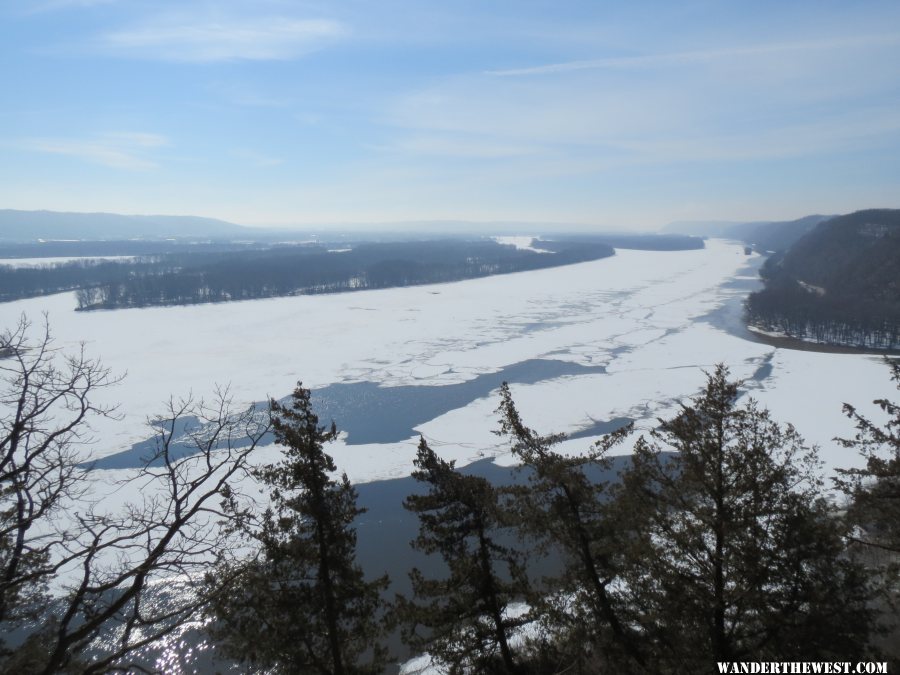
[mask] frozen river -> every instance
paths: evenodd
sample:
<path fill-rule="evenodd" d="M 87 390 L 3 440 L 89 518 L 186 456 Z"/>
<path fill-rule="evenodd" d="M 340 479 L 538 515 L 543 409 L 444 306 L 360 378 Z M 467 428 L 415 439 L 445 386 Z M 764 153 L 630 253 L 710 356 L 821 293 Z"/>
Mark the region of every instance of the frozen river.
<path fill-rule="evenodd" d="M 844 400 L 876 415 L 866 403 L 877 397 L 893 395 L 886 368 L 877 356 L 792 351 L 756 342 L 739 324 L 740 301 L 753 285 L 759 260 L 731 242 L 709 241 L 705 249 L 679 252 L 618 251 L 616 257 L 569 266 L 446 284 L 329 295 L 282 298 L 223 304 L 76 313 L 73 293 L 0 304 L 0 325 L 12 326 L 23 312 L 36 321 L 46 311 L 58 345 L 74 347 L 81 341 L 114 372 L 127 374 L 122 384 L 101 393 L 106 402 L 120 403 L 121 421 L 98 420 L 93 456 L 107 459 L 107 466 L 127 467 L 134 457 L 126 452 L 148 436 L 145 419 L 160 411 L 170 395 L 209 395 L 217 384 L 229 384 L 238 402 L 249 403 L 287 395 L 298 380 L 315 390 L 320 408 L 348 433 L 330 448 L 340 468 L 356 483 L 409 475 L 420 432 L 444 456 L 462 464 L 492 456 L 501 465 L 510 461 L 506 445 L 490 431 L 496 428 L 497 385 L 508 379 L 527 424 L 542 431 L 565 431 L 577 435 L 563 446 L 574 454 L 590 446 L 590 437 L 630 418 L 643 430 L 675 411 L 679 401 L 696 393 L 705 381 L 703 372 L 724 361 L 779 421 L 791 421 L 809 441 L 819 444 L 828 467 L 858 465 L 859 459 L 833 442 L 835 436 L 851 434 L 851 424 L 840 413 Z"/>
<path fill-rule="evenodd" d="M 585 451 L 594 437 L 632 419 L 640 433 L 677 411 L 679 402 L 697 393 L 716 362 L 727 363 L 735 377 L 746 379 L 745 390 L 771 409 L 776 420 L 793 423 L 809 442 L 820 445 L 825 470 L 861 464 L 857 455 L 835 444 L 834 437 L 852 435 L 852 425 L 840 412 L 845 400 L 877 419 L 871 399 L 896 395 L 880 357 L 790 350 L 761 343 L 741 324 L 741 300 L 757 285 L 756 270 L 762 260 L 732 243 L 711 240 L 703 250 L 672 252 L 618 251 L 615 257 L 577 265 L 439 285 L 210 305 L 76 313 L 73 293 L 0 305 L 0 326 L 12 327 L 24 312 L 37 324 L 46 311 L 58 345 L 72 350 L 85 341 L 89 353 L 126 378 L 115 388 L 98 392 L 98 402 L 118 404 L 123 419 L 95 421 L 96 490 L 110 509 L 141 497 L 133 491 L 117 490 L 115 479 L 132 475 L 149 433 L 145 419 L 162 411 L 169 396 L 211 396 L 217 384 L 230 386 L 237 403 L 249 404 L 288 395 L 299 379 L 314 390 L 314 401 L 326 420 L 333 417 L 345 434 L 327 449 L 359 489 L 359 503 L 369 510 L 357 520 L 359 562 L 375 576 L 386 570 L 394 581 L 390 591 L 409 591 L 406 572 L 413 563 L 430 572 L 436 562 L 408 547 L 418 524 L 401 506 L 403 498 L 417 487 L 409 477 L 420 433 L 440 455 L 494 481 L 523 480 L 505 468 L 513 463 L 506 443 L 491 432 L 496 428 L 497 386 L 508 380 L 526 423 L 542 432 L 565 431 L 572 436 L 562 447 L 571 454 Z M 270 444 L 257 451 L 260 461 L 277 459 L 278 450 Z M 398 643 L 393 645 L 396 655 L 407 653 Z"/>

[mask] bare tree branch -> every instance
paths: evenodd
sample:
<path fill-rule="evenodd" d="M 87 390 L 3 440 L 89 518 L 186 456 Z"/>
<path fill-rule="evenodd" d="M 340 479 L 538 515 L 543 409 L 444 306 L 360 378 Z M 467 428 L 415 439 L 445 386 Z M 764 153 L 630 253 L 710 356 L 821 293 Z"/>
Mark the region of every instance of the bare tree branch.
<path fill-rule="evenodd" d="M 228 388 L 217 390 L 212 400 L 170 399 L 163 415 L 149 422 L 155 433 L 155 447 L 143 466 L 117 488 L 137 497 L 118 513 L 108 513 L 90 490 L 92 478 L 81 447 L 91 440 L 87 422 L 91 417 L 116 415 L 115 409 L 94 404 L 93 394 L 120 381 L 98 361 L 88 357 L 83 347 L 74 355 L 62 353 L 55 347 L 45 318 L 42 334 L 33 341 L 30 322 L 23 316 L 16 328 L 0 335 L 0 624 L 6 629 L 25 629 L 28 635 L 16 644 L 0 644 L 0 670 L 53 674 L 69 668 L 85 673 L 148 669 L 148 664 L 131 663 L 131 654 L 175 632 L 194 619 L 211 598 L 200 582 L 206 567 L 229 551 L 236 528 L 232 521 L 248 517 L 237 486 L 248 474 L 251 454 L 269 430 L 268 413 L 250 408 L 236 413 Z M 39 617 L 43 619 L 27 630 L 26 620 Z"/>

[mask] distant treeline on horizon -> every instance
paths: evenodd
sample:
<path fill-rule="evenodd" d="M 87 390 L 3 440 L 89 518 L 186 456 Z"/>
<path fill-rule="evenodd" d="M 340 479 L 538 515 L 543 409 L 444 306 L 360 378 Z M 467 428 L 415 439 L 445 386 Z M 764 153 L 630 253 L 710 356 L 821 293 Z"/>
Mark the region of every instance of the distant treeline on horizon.
<path fill-rule="evenodd" d="M 559 266 L 614 256 L 614 246 L 660 250 L 703 248 L 703 242 L 697 238 L 677 236 L 618 236 L 604 237 L 573 237 L 557 240 L 539 240 L 534 251 L 492 241 L 455 239 L 394 242 L 365 242 L 329 247 L 319 244 L 258 247 L 234 244 L 165 244 L 157 255 L 143 255 L 129 260 L 79 260 L 33 267 L 0 266 L 0 302 L 72 290 L 77 291 L 78 310 L 83 310 L 207 303 L 294 295 L 328 293 L 438 283 Z M 100 242 L 102 251 L 113 251 L 108 242 Z"/>

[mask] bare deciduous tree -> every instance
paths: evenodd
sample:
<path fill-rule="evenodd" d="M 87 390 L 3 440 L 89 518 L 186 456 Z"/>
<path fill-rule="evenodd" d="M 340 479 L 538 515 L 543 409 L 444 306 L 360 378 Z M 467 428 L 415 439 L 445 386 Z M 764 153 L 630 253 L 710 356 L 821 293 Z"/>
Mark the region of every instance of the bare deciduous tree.
<path fill-rule="evenodd" d="M 202 569 L 229 551 L 230 523 L 243 516 L 235 486 L 244 476 L 251 454 L 270 427 L 267 413 L 250 409 L 234 413 L 228 391 L 219 389 L 211 403 L 191 398 L 170 401 L 164 415 L 151 421 L 156 435 L 154 450 L 142 459 L 143 465 L 114 489 L 138 497 L 122 509 L 111 508 L 90 489 L 96 480 L 85 460 L 83 445 L 90 441 L 89 418 L 113 414 L 115 410 L 92 403 L 92 395 L 118 381 L 99 361 L 87 358 L 83 348 L 71 356 L 55 347 L 45 321 L 42 336 L 32 341 L 26 318 L 0 338 L 2 409 L 0 451 L 0 624 L 9 637 L 0 647 L 0 669 L 6 672 L 98 672 L 148 669 L 147 664 L 131 663 L 128 655 L 169 635 L 192 620 L 210 599 L 201 589 Z"/>

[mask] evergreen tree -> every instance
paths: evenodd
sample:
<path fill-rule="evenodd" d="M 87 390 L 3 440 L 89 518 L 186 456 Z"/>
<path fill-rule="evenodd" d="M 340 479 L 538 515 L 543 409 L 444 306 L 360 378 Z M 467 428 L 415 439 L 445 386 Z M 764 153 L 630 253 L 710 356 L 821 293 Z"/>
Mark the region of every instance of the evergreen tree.
<path fill-rule="evenodd" d="M 883 428 L 858 413 L 852 405 L 845 404 L 844 411 L 856 423 L 857 433 L 853 439 L 838 439 L 844 446 L 859 449 L 867 462 L 864 468 L 840 471 L 837 483 L 851 499 L 848 514 L 852 523 L 857 526 L 856 541 L 891 554 L 900 554 L 900 405 L 884 398 L 874 401 L 889 417 Z M 892 373 L 891 379 L 900 387 L 900 360 L 893 360 L 888 363 Z"/>
<path fill-rule="evenodd" d="M 410 573 L 415 597 L 412 601 L 400 598 L 400 612 L 407 624 L 403 638 L 415 649 L 427 649 L 435 660 L 447 666 L 451 673 L 521 673 L 510 645 L 511 631 L 529 620 L 524 616 L 514 616 L 509 613 L 510 604 L 524 595 L 526 584 L 521 553 L 498 542 L 498 533 L 510 525 L 511 514 L 506 511 L 504 491 L 478 476 L 465 475 L 455 470 L 453 462 L 447 462 L 438 457 L 422 437 L 418 449 L 413 477 L 429 486 L 428 493 L 409 495 L 403 506 L 418 515 L 420 522 L 419 536 L 412 542 L 414 547 L 428 554 L 439 554 L 449 569 L 449 575 L 439 579 L 426 578 L 418 568 Z"/>
<path fill-rule="evenodd" d="M 619 583 L 629 539 L 625 535 L 627 517 L 615 511 L 615 504 L 609 501 L 609 482 L 592 476 L 613 470 L 607 453 L 632 430 L 629 425 L 601 439 L 586 456 L 568 457 L 554 450 L 554 446 L 566 438 L 563 434 L 543 436 L 524 425 L 507 385 L 501 386 L 501 427 L 497 433 L 512 438 L 514 455 L 531 471 L 530 485 L 520 501 L 524 534 L 542 540 L 544 548 L 563 555 L 562 576 L 547 582 L 555 591 L 533 599 L 542 618 L 544 641 L 537 649 L 545 660 L 555 660 L 568 671 L 589 672 L 613 667 L 619 671 L 642 671 L 644 660 L 639 647 L 639 636 L 633 631 L 627 618 L 628 608 Z"/>
<path fill-rule="evenodd" d="M 639 624 L 657 670 L 672 672 L 710 671 L 715 661 L 763 660 L 850 660 L 863 656 L 872 618 L 867 605 L 869 594 L 862 569 L 846 556 L 841 528 L 822 498 L 816 451 L 806 447 L 793 427 L 782 428 L 751 400 L 738 408 L 739 383 L 728 381 L 728 370 L 720 364 L 709 378 L 704 393 L 636 444 L 632 470 L 626 474 L 619 501 L 637 517 L 636 539 L 645 555 L 634 559 L 626 579 Z"/>
<path fill-rule="evenodd" d="M 310 403 L 310 392 L 298 384 L 289 407 L 270 400 L 270 408 L 276 443 L 283 446 L 283 461 L 257 470 L 255 475 L 271 489 L 272 506 L 263 516 L 260 529 L 252 534 L 260 546 L 256 558 L 236 568 L 223 567 L 211 582 L 236 575 L 235 591 L 220 595 L 214 608 L 213 636 L 221 640 L 225 653 L 266 671 L 295 674 L 338 675 L 381 672 L 387 655 L 376 645 L 383 632 L 380 593 L 388 586 L 387 576 L 368 582 L 355 559 L 356 535 L 352 522 L 363 510 L 356 506 L 356 492 L 344 474 L 338 482 L 328 476 L 337 469 L 323 447 L 337 436 L 336 426 L 321 427 Z"/>

